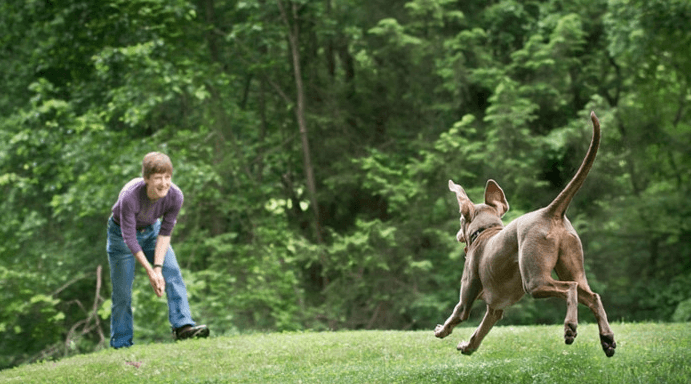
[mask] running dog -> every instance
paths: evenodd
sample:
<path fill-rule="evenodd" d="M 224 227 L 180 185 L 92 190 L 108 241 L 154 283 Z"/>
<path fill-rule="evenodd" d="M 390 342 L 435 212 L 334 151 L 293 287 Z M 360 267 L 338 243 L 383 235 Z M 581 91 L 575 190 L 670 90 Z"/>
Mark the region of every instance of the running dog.
<path fill-rule="evenodd" d="M 516 303 L 526 292 L 535 298 L 556 297 L 566 300 L 567 307 L 564 329 L 565 344 L 572 344 L 577 334 L 577 307 L 579 303 L 586 305 L 594 314 L 598 323 L 601 345 L 607 357 L 615 354 L 616 343 L 599 295 L 591 291 L 585 276 L 583 253 L 581 242 L 565 213 L 571 201 L 584 182 L 594 162 L 600 142 L 600 125 L 595 113 L 591 112 L 593 135 L 588 151 L 579 169 L 571 181 L 548 206 L 521 216 L 504 227 L 501 218 L 509 208 L 504 192 L 494 180 L 487 180 L 483 204 L 473 204 L 462 187 L 449 180 L 449 189 L 456 194 L 461 214 L 457 240 L 466 244 L 466 255 L 460 290 L 460 300 L 445 323 L 436 326 L 435 337 L 443 338 L 451 334 L 454 327 L 469 317 L 472 304 L 478 298 L 486 302 L 487 310 L 482 322 L 467 342 L 462 342 L 456 347 L 464 354 L 471 354 L 478 349 L 483 339 L 498 320 L 502 318 L 504 309 Z M 560 280 L 551 278 L 553 269 Z"/>

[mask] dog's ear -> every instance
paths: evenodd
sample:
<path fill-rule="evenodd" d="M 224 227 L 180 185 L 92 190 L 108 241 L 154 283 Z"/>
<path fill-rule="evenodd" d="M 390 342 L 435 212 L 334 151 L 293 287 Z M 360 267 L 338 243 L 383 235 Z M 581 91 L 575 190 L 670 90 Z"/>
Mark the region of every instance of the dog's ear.
<path fill-rule="evenodd" d="M 490 179 L 486 184 L 485 193 L 485 204 L 494 207 L 497 211 L 501 218 L 509 209 L 509 205 L 504 193 L 501 188 L 494 180 Z"/>
<path fill-rule="evenodd" d="M 466 220 L 470 221 L 472 217 L 474 210 L 474 205 L 467 195 L 463 188 L 459 185 L 455 184 L 452 180 L 449 180 L 449 189 L 456 194 L 457 200 L 459 205 L 459 209 L 460 213 L 464 216 Z"/>

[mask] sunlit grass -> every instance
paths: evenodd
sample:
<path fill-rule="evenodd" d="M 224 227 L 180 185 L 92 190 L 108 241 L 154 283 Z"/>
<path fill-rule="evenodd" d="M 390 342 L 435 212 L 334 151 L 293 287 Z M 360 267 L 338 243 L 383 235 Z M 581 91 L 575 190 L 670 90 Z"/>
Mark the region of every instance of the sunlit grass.
<path fill-rule="evenodd" d="M 462 355 L 454 349 L 458 341 L 468 339 L 473 328 L 457 328 L 454 334 L 442 340 L 434 338 L 432 331 L 401 332 L 393 331 L 350 331 L 344 332 L 261 334 L 230 336 L 174 343 L 138 345 L 126 350 L 108 350 L 52 362 L 46 362 L 0 372 L 0 382 L 23 383 L 298 383 L 604 383 L 688 383 L 691 379 L 691 334 L 687 324 L 612 324 L 618 346 L 615 357 L 607 358 L 601 350 L 596 325 L 581 325 L 576 342 L 570 346 L 564 345 L 560 326 L 495 327 L 477 352 L 471 356 Z"/>

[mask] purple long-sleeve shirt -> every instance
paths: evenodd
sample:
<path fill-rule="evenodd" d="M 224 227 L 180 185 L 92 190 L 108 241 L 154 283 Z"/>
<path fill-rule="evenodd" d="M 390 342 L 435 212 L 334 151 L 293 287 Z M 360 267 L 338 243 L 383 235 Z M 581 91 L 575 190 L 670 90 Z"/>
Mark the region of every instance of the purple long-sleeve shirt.
<path fill-rule="evenodd" d="M 183 192 L 173 183 L 165 197 L 153 202 L 147 197 L 146 186 L 144 178 L 135 178 L 126 184 L 121 191 L 117 201 L 112 208 L 114 220 L 120 225 L 123 238 L 133 255 L 142 250 L 137 240 L 136 232 L 138 228 L 142 228 L 154 224 L 158 218 L 162 218 L 159 235 L 166 236 L 171 235 L 184 200 Z"/>

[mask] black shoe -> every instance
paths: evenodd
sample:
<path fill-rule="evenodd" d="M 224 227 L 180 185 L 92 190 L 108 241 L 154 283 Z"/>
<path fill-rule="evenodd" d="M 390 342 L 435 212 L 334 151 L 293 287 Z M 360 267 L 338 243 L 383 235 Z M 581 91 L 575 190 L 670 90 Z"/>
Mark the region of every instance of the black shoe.
<path fill-rule="evenodd" d="M 186 325 L 179 328 L 174 329 L 173 333 L 175 340 L 182 340 L 192 338 L 205 338 L 209 336 L 210 331 L 206 325 L 198 325 L 196 326 Z"/>

